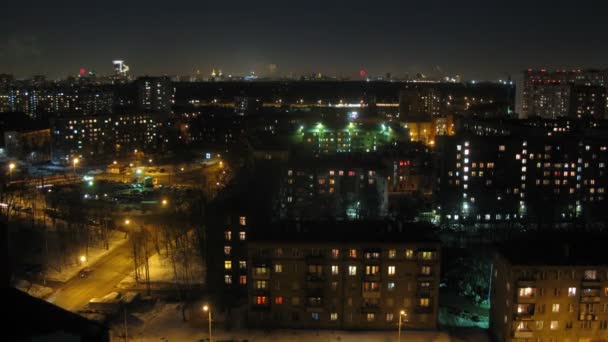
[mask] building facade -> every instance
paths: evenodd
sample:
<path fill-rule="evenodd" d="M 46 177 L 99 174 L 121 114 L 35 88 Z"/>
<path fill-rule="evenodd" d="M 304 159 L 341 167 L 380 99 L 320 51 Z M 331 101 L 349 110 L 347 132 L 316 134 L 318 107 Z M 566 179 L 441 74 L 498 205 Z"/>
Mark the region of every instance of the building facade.
<path fill-rule="evenodd" d="M 51 154 L 54 161 L 69 161 L 74 157 L 94 158 L 101 157 L 107 157 L 131 154 L 136 150 L 142 151 L 159 148 L 163 145 L 163 134 L 164 120 L 162 116 L 150 114 L 140 114 L 118 115 L 71 116 L 60 116 L 51 120 Z"/>
<path fill-rule="evenodd" d="M 331 222 L 289 222 L 254 233 L 249 243 L 248 258 L 250 273 L 248 306 L 249 310 L 248 319 L 251 326 L 274 328 L 365 329 L 397 329 L 400 311 L 404 311 L 404 329 L 435 329 L 437 318 L 440 257 L 439 243 L 435 240 L 417 237 L 414 227 L 400 226 L 384 222 L 369 222 L 354 224 Z"/>
<path fill-rule="evenodd" d="M 151 112 L 163 112 L 167 113 L 170 112 L 174 101 L 174 89 L 170 77 L 140 77 L 136 81 L 138 95 L 137 100 L 138 108 L 141 110 Z"/>
<path fill-rule="evenodd" d="M 608 265 L 606 258 L 600 255 L 601 245 L 590 243 L 579 245 L 573 244 L 572 240 L 548 245 L 555 242 L 545 239 L 536 245 L 528 244 L 519 244 L 504 248 L 495 256 L 492 280 L 490 323 L 490 330 L 495 341 L 502 342 L 555 341 L 584 342 L 608 340 Z"/>
<path fill-rule="evenodd" d="M 606 202 L 608 151 L 608 143 L 602 129 L 575 128 L 566 120 L 552 127 L 530 127 L 537 122 L 519 122 L 512 125 L 503 121 L 499 124 L 472 122 L 467 129 L 453 137 L 443 139 L 438 149 L 439 167 L 436 194 L 443 222 L 471 221 L 476 222 L 502 222 L 543 219 L 549 222 L 587 220 L 603 216 L 601 208 Z"/>

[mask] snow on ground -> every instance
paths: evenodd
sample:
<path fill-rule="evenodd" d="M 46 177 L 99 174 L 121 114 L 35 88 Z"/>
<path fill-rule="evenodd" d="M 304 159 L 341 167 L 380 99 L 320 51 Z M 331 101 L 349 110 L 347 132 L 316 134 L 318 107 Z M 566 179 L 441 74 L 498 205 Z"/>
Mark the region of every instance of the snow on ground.
<path fill-rule="evenodd" d="M 208 337 L 208 328 L 205 320 L 189 318 L 187 322 L 183 322 L 180 309 L 177 304 L 169 304 L 157 303 L 152 310 L 144 313 L 133 313 L 129 315 L 128 337 L 130 341 L 138 342 L 161 341 L 167 342 L 180 341 L 205 341 Z M 220 326 L 213 326 L 213 340 L 218 342 L 225 341 L 275 342 L 279 341 L 300 342 L 310 341 L 353 342 L 365 341 L 376 342 L 394 342 L 397 338 L 397 331 L 342 331 L 320 330 L 281 330 L 269 332 L 258 330 L 241 330 L 226 332 Z M 402 341 L 413 342 L 461 342 L 465 341 L 486 342 L 489 341 L 484 330 L 461 330 L 457 331 L 402 331 Z M 112 328 L 113 340 L 120 340 L 119 336 L 124 336 L 124 325 L 118 324 Z"/>
<path fill-rule="evenodd" d="M 39 298 L 43 298 L 49 295 L 54 291 L 52 288 L 33 283 L 25 280 L 20 280 L 16 282 L 15 287 L 20 290 L 32 296 Z"/>
<path fill-rule="evenodd" d="M 174 270 L 170 258 L 169 258 L 155 254 L 149 258 L 150 279 L 151 283 L 174 283 L 175 279 Z M 190 272 L 191 275 L 190 284 L 204 284 L 204 267 L 200 258 L 194 255 L 191 259 L 192 262 Z M 125 289 L 131 288 L 136 286 L 135 276 L 135 272 L 131 272 L 131 274 L 123 279 L 117 287 Z M 184 279 L 179 279 L 177 283 L 184 283 Z M 180 272 L 180 276 L 182 273 L 180 269 Z"/>
<path fill-rule="evenodd" d="M 68 266 L 62 266 L 60 272 L 57 268 L 51 267 L 47 268 L 43 276 L 49 281 L 54 281 L 65 282 L 77 275 L 80 270 L 88 266 L 93 264 L 119 246 L 120 246 L 128 241 L 124 232 L 115 231 L 111 231 L 108 238 L 109 244 L 109 249 L 106 249 L 99 246 L 89 247 L 87 262 L 78 262 Z"/>

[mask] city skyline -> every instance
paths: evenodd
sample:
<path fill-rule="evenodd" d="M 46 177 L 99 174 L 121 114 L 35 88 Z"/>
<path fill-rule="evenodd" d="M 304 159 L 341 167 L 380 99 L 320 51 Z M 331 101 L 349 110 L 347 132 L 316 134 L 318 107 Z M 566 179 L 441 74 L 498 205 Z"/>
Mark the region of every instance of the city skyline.
<path fill-rule="evenodd" d="M 43 73 L 54 79 L 77 74 L 81 67 L 103 75 L 112 73 L 111 60 L 118 59 L 128 60 L 133 75 L 192 75 L 198 70 L 206 76 L 213 68 L 221 69 L 227 74 L 246 74 L 252 71 L 262 75 L 281 76 L 320 73 L 357 79 L 361 67 L 370 75 L 382 76 L 389 72 L 396 77 L 421 73 L 436 77 L 460 75 L 465 79 L 505 79 L 509 74 L 516 79 L 525 68 L 578 68 L 584 66 L 606 68 L 605 59 L 608 49 L 600 44 L 602 37 L 601 15 L 608 5 L 587 2 L 585 17 L 573 11 L 573 6 L 564 1 L 538 1 L 532 4 L 515 1 L 507 5 L 487 5 L 475 0 L 456 5 L 439 2 L 420 4 L 385 1 L 373 8 L 361 1 L 327 4 L 317 1 L 287 5 L 272 1 L 254 5 L 238 1 L 227 4 L 202 4 L 186 1 L 169 7 L 156 3 L 132 2 L 119 8 L 110 4 L 99 4 L 85 7 L 73 1 L 65 1 L 61 7 L 42 4 L 35 6 L 13 3 L 7 5 L 6 13 L 16 13 L 0 24 L 0 72 L 14 74 L 20 78 Z"/>

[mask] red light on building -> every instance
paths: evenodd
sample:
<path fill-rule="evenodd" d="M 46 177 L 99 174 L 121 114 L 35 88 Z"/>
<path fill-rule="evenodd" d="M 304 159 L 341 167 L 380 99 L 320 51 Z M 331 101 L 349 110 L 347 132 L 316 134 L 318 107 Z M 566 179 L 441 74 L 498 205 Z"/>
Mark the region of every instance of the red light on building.
<path fill-rule="evenodd" d="M 367 76 L 367 71 L 365 69 L 361 68 L 359 71 L 360 78 L 361 77 L 363 78 Z"/>
<path fill-rule="evenodd" d="M 79 71 L 79 75 L 81 76 L 85 76 L 87 70 L 84 68 L 80 68 Z"/>

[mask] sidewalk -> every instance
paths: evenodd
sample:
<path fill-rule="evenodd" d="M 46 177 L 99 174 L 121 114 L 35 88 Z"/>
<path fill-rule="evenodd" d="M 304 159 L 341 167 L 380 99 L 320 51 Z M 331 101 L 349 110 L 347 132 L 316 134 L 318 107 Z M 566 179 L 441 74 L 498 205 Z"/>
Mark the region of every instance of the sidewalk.
<path fill-rule="evenodd" d="M 89 247 L 88 254 L 88 260 L 84 263 L 75 263 L 71 265 L 62 267 L 60 273 L 56 268 L 50 267 L 46 270 L 44 276 L 47 281 L 67 282 L 68 280 L 77 275 L 80 270 L 88 266 L 92 266 L 93 265 L 102 258 L 116 248 L 127 242 L 128 240 L 125 236 L 125 232 L 111 231 L 109 235 L 109 249 L 98 247 Z"/>
<path fill-rule="evenodd" d="M 157 304 L 152 310 L 145 313 L 134 313 L 129 321 L 138 323 L 129 325 L 129 341 L 141 342 L 160 341 L 205 341 L 208 337 L 208 331 L 206 326 L 202 327 L 193 326 L 192 321 L 182 322 L 179 307 L 175 304 Z M 218 327 L 213 326 L 213 341 L 224 341 L 275 342 L 279 341 L 300 342 L 314 341 L 341 342 L 357 342 L 361 341 L 380 342 L 394 342 L 397 338 L 397 331 L 342 331 L 320 330 L 280 330 L 268 332 L 260 330 L 240 330 L 227 332 Z M 452 332 L 440 331 L 402 331 L 402 341 L 413 342 L 462 342 L 467 341 L 490 342 L 484 330 L 477 329 L 475 330 L 456 330 Z M 115 325 L 111 331 L 115 338 L 124 331 L 122 325 Z"/>

